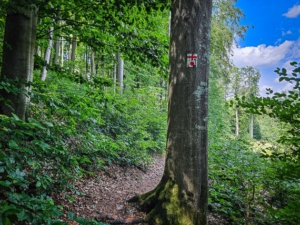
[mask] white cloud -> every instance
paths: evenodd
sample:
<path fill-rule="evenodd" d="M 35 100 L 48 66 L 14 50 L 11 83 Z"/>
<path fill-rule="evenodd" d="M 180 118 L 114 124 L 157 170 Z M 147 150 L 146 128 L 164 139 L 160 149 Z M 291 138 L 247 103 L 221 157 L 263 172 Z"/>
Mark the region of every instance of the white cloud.
<path fill-rule="evenodd" d="M 296 41 L 295 41 L 291 47 L 288 57 L 290 58 L 288 59 L 293 59 L 295 61 L 299 60 L 300 56 L 300 38 Z"/>
<path fill-rule="evenodd" d="M 281 44 L 276 45 L 272 46 L 267 46 L 263 44 L 258 46 L 250 46 L 241 48 L 236 46 L 233 50 L 233 56 L 232 58 L 233 62 L 237 67 L 252 66 L 260 70 L 262 76 L 259 84 L 260 86 L 260 92 L 261 96 L 264 96 L 266 92 L 265 88 L 271 88 L 276 92 L 280 92 L 284 90 L 291 90 L 291 84 L 284 82 L 279 82 L 279 76 L 273 71 L 277 68 L 283 68 L 287 69 L 287 74 L 291 74 L 291 73 L 294 68 L 289 64 L 294 61 L 300 62 L 300 38 L 295 41 L 286 41 Z"/>
<path fill-rule="evenodd" d="M 296 18 L 299 14 L 300 16 L 300 5 L 294 5 L 293 7 L 289 9 L 287 13 L 283 14 L 283 16 L 290 18 Z"/>
<path fill-rule="evenodd" d="M 282 31 L 282 36 L 289 35 L 287 34 L 291 34 L 293 33 L 289 30 L 286 32 Z"/>
<path fill-rule="evenodd" d="M 278 91 L 280 92 L 285 91 L 286 92 L 292 90 L 293 90 L 294 84 L 290 83 L 286 83 L 284 87 Z"/>
<path fill-rule="evenodd" d="M 280 37 L 275 43 L 276 44 L 278 44 L 283 41 L 282 40 Z"/>
<path fill-rule="evenodd" d="M 296 68 L 292 66 L 289 64 L 293 61 L 297 61 L 298 60 L 291 59 L 286 61 L 282 64 L 281 68 L 285 68 L 287 70 L 287 74 L 290 75 L 292 74 L 292 71 Z"/>
<path fill-rule="evenodd" d="M 232 58 L 235 65 L 239 67 L 248 66 L 258 67 L 279 65 L 278 64 L 279 62 L 286 57 L 290 50 L 290 48 L 293 44 L 295 42 L 291 41 L 285 41 L 285 42 L 278 46 L 267 46 L 264 44 L 255 47 L 253 46 L 241 48 L 234 48 L 233 51 L 233 58 Z M 294 54 L 300 54 L 295 51 Z M 299 44 L 300 46 L 300 42 L 299 40 Z"/>

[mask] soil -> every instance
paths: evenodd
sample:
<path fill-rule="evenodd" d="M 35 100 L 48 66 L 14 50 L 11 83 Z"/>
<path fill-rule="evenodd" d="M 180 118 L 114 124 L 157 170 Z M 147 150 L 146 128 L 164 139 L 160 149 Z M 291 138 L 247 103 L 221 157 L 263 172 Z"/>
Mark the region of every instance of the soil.
<path fill-rule="evenodd" d="M 92 177 L 88 178 L 87 177 L 76 183 L 75 185 L 80 194 L 69 193 L 63 194 L 56 193 L 54 197 L 57 204 L 62 205 L 64 208 L 65 215 L 63 219 L 64 221 L 68 221 L 69 225 L 77 225 L 76 221 L 69 221 L 67 217 L 68 212 L 73 212 L 76 216 L 91 219 L 108 224 L 133 224 L 146 225 L 147 223 L 143 222 L 145 217 L 145 213 L 139 211 L 126 201 L 135 195 L 145 193 L 155 188 L 161 178 L 163 173 L 165 160 L 164 156 L 157 155 L 152 157 L 154 160 L 146 170 L 132 166 L 123 167 L 116 165 L 111 165 L 99 171 L 96 171 Z M 217 215 L 208 214 L 208 221 L 210 225 L 217 225 L 228 224 Z"/>
<path fill-rule="evenodd" d="M 126 201 L 137 194 L 145 193 L 155 188 L 163 175 L 165 157 L 158 155 L 152 157 L 154 160 L 146 170 L 132 166 L 123 167 L 115 165 L 111 165 L 100 171 L 96 171 L 92 177 L 78 181 L 75 185 L 78 191 L 82 193 L 80 196 L 73 193 L 61 194 L 56 194 L 54 198 L 56 202 L 64 207 L 65 215 L 64 220 L 67 220 L 67 215 L 69 211 L 74 213 L 75 215 L 89 219 L 93 219 L 110 224 L 147 224 L 138 222 L 141 221 L 145 218 L 145 214 L 136 210 L 133 206 L 132 206 Z M 69 224 L 78 224 L 75 222 L 71 222 L 70 220 Z M 68 199 L 67 195 L 73 199 L 72 201 Z"/>

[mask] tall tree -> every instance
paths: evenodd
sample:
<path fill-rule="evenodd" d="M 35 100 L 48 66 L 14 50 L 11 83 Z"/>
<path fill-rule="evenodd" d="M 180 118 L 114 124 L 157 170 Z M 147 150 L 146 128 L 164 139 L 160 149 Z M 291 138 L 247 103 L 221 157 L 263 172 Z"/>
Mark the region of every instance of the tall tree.
<path fill-rule="evenodd" d="M 250 66 L 246 66 L 248 67 L 236 68 L 238 67 L 233 67 L 231 68 L 229 80 L 230 80 L 230 85 L 228 86 L 227 95 L 228 98 L 232 98 L 235 96 L 239 96 L 243 95 L 244 96 L 250 101 L 253 95 L 258 97 L 259 93 L 259 90 L 258 83 L 261 76 L 259 70 Z M 236 128 L 235 131 L 237 137 L 240 133 L 240 109 L 237 107 L 235 110 L 235 126 Z M 252 140 L 253 137 L 253 127 L 254 119 L 253 114 L 249 114 L 249 135 Z"/>
<path fill-rule="evenodd" d="M 29 88 L 25 83 L 32 81 L 33 75 L 34 51 L 35 47 L 37 20 L 36 12 L 37 10 L 35 5 L 27 6 L 25 2 L 17 0 L 9 0 L 9 7 L 7 11 L 3 49 L 3 57 L 2 64 L 1 79 L 7 78 L 16 81 L 19 88 L 17 93 L 10 90 L 2 89 L 0 94 L 1 94 L 5 101 L 0 102 L 0 114 L 11 116 L 11 113 L 14 113 L 20 118 L 24 120 L 26 111 L 30 101 L 28 94 Z"/>
<path fill-rule="evenodd" d="M 234 67 L 232 69 L 231 67 L 230 78 L 230 82 L 231 80 L 230 87 L 231 87 L 229 91 L 227 90 L 229 97 L 233 97 L 237 95 L 241 94 L 243 77 L 239 69 L 240 68 Z M 239 119 L 239 109 L 237 106 L 235 109 L 235 135 L 238 136 L 240 132 Z"/>
<path fill-rule="evenodd" d="M 245 90 L 243 94 L 246 95 L 249 100 L 250 102 L 252 97 L 253 96 L 258 96 L 259 94 L 259 90 L 258 83 L 260 79 L 261 75 L 258 69 L 252 67 L 252 66 L 249 66 L 241 68 L 241 72 L 244 79 L 243 79 L 245 83 Z M 254 116 L 251 112 L 249 115 L 249 135 L 252 140 L 253 138 L 253 132 Z"/>
<path fill-rule="evenodd" d="M 162 179 L 156 188 L 148 193 L 133 198 L 132 201 L 137 201 L 141 204 L 141 209 L 148 213 L 147 219 L 150 224 L 179 225 L 185 224 L 200 225 L 207 224 L 207 210 L 208 190 L 207 177 L 208 173 L 207 168 L 207 129 L 208 107 L 208 86 L 210 39 L 212 0 L 173 0 L 171 7 L 171 32 L 169 57 L 170 61 L 169 88 L 168 123 L 165 170 Z M 196 54 L 198 62 L 191 60 L 189 64 L 189 57 L 196 58 Z"/>
<path fill-rule="evenodd" d="M 121 57 L 121 53 L 118 52 L 116 55 L 117 59 L 117 68 L 116 72 L 117 74 L 116 76 L 118 85 L 120 89 L 121 94 L 123 91 L 123 86 L 124 70 L 124 61 Z"/>
<path fill-rule="evenodd" d="M 48 45 L 45 51 L 44 59 L 47 64 L 48 65 L 43 66 L 41 73 L 41 75 L 40 76 L 42 81 L 46 81 L 45 80 L 47 76 L 47 68 L 50 62 L 50 58 L 52 50 L 53 36 L 53 29 L 55 28 L 51 27 L 50 26 L 49 32 L 49 36 Z"/>

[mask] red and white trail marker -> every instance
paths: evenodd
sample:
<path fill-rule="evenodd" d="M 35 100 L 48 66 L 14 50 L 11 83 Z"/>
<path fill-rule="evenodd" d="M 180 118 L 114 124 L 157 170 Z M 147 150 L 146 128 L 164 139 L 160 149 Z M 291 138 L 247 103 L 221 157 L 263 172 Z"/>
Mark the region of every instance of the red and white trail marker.
<path fill-rule="evenodd" d="M 188 53 L 187 56 L 187 67 L 197 67 L 197 61 L 198 57 L 197 54 L 193 53 Z"/>

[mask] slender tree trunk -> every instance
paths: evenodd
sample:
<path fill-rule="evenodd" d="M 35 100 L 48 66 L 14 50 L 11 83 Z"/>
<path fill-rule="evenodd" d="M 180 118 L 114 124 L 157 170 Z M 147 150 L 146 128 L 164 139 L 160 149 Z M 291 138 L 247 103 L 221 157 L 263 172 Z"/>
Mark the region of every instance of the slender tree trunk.
<path fill-rule="evenodd" d="M 120 88 L 120 92 L 123 93 L 123 85 L 124 69 L 124 62 L 121 58 L 121 54 L 119 53 L 117 53 L 117 82 Z"/>
<path fill-rule="evenodd" d="M 254 116 L 255 115 L 251 114 L 249 116 L 249 133 L 250 139 L 253 139 L 253 130 L 254 120 Z"/>
<path fill-rule="evenodd" d="M 77 46 L 76 37 L 77 39 L 76 35 L 73 35 L 72 40 L 70 47 L 72 49 L 69 49 L 69 55 L 71 64 L 70 67 L 70 72 L 73 73 L 75 69 L 75 64 L 76 48 Z"/>
<path fill-rule="evenodd" d="M 62 36 L 61 38 L 61 42 L 60 55 L 61 59 L 60 60 L 62 61 L 60 61 L 62 68 L 64 65 L 64 40 Z"/>
<path fill-rule="evenodd" d="M 235 133 L 237 137 L 239 134 L 239 113 L 238 109 L 236 109 L 235 114 L 235 122 L 236 126 Z"/>
<path fill-rule="evenodd" d="M 58 65 L 59 61 L 58 62 L 59 56 L 59 41 L 57 40 L 55 40 L 54 45 L 54 51 L 53 64 Z"/>
<path fill-rule="evenodd" d="M 91 74 L 95 74 L 96 73 L 95 66 L 95 56 L 94 51 L 91 51 Z"/>
<path fill-rule="evenodd" d="M 53 32 L 54 28 L 52 27 L 51 26 L 49 30 L 49 34 L 48 47 L 46 49 L 44 58 L 45 62 L 46 60 L 47 66 L 45 66 L 43 66 L 42 71 L 40 77 L 41 75 L 41 80 L 44 81 L 45 81 L 45 80 L 47 76 L 47 67 L 48 66 L 50 62 L 51 50 L 52 50 L 53 36 Z"/>
<path fill-rule="evenodd" d="M 40 56 L 41 56 L 40 46 L 35 46 L 34 54 Z"/>
<path fill-rule="evenodd" d="M 53 64 L 55 65 L 59 65 L 60 48 L 60 42 L 61 38 L 60 35 L 60 31 L 58 31 L 60 30 L 56 31 L 55 36 L 54 46 L 53 51 L 54 49 L 53 60 Z M 61 19 L 60 21 L 60 16 L 59 13 L 56 17 L 55 22 L 59 28 L 62 23 Z"/>
<path fill-rule="evenodd" d="M 18 7 L 14 9 L 8 10 L 6 20 L 3 50 L 2 68 L 1 75 L 1 79 L 6 78 L 16 81 L 20 88 L 19 93 L 7 92 L 3 89 L 0 93 L 5 100 L 5 102 L 0 102 L 0 114 L 4 114 L 11 117 L 11 113 L 15 113 L 20 119 L 25 120 L 25 114 L 30 102 L 30 98 L 27 94 L 30 89 L 25 83 L 32 81 L 33 77 L 34 56 L 35 48 L 36 33 L 37 21 L 36 10 Z M 10 0 L 11 5 L 18 5 L 18 0 Z"/>
<path fill-rule="evenodd" d="M 116 90 L 117 74 L 117 65 L 115 62 L 114 67 L 113 79 L 113 83 L 114 87 L 113 85 L 114 90 L 114 94 Z"/>
<path fill-rule="evenodd" d="M 76 35 L 73 35 L 72 39 L 72 43 L 71 48 L 72 48 L 71 51 L 71 61 L 74 62 L 75 62 L 76 50 L 77 46 L 77 42 L 76 37 L 77 39 Z"/>
<path fill-rule="evenodd" d="M 85 68 L 85 72 L 86 74 L 89 73 L 89 59 L 88 48 L 86 45 L 86 49 L 84 50 L 86 50 L 85 55 L 85 64 L 86 64 Z"/>
<path fill-rule="evenodd" d="M 166 162 L 163 177 L 158 185 L 153 191 L 133 198 L 132 201 L 138 201 L 143 209 L 148 213 L 147 218 L 148 224 L 163 225 L 207 225 L 208 187 L 207 150 L 208 90 L 209 59 L 210 41 L 211 14 L 212 0 L 173 0 L 171 8 L 171 36 L 169 56 L 170 62 L 169 98 L 168 111 L 168 124 L 166 154 Z M 197 54 L 198 62 L 194 62 L 188 63 L 188 53 L 189 57 L 193 57 Z"/>

